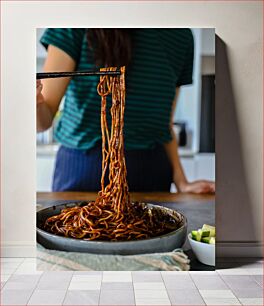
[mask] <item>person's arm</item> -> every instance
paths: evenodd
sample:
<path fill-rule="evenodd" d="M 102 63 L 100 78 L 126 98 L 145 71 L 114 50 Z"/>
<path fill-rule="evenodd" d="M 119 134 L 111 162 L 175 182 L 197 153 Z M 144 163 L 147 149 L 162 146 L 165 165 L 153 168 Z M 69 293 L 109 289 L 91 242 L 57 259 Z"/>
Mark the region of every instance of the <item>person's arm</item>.
<path fill-rule="evenodd" d="M 37 132 L 41 132 L 46 130 L 51 127 L 54 117 L 59 107 L 60 102 L 65 93 L 65 92 L 70 81 L 70 78 L 55 78 L 51 79 L 44 79 L 40 82 L 38 79 L 37 84 L 36 92 L 37 108 Z M 66 53 L 60 49 L 52 45 L 49 45 L 48 50 L 47 57 L 43 68 L 43 72 L 74 71 L 76 64 L 74 60 Z"/>
<path fill-rule="evenodd" d="M 210 181 L 202 180 L 195 181 L 190 183 L 187 179 L 185 175 L 181 164 L 179 155 L 178 150 L 178 145 L 177 141 L 176 136 L 173 130 L 173 118 L 179 93 L 180 88 L 177 86 L 175 98 L 173 102 L 170 127 L 171 129 L 172 140 L 169 142 L 164 144 L 166 151 L 173 168 L 173 180 L 177 188 L 178 192 L 191 193 L 211 193 L 215 192 L 215 183 Z"/>

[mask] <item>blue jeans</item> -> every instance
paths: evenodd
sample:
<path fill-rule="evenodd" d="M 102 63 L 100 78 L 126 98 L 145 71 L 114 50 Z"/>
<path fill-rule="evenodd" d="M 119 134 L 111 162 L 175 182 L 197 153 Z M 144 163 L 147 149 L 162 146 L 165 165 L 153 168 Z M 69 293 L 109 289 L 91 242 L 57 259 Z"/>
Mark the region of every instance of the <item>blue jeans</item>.
<path fill-rule="evenodd" d="M 53 180 L 52 191 L 98 191 L 101 189 L 100 182 L 102 170 L 101 167 L 102 160 L 101 145 L 97 145 L 91 149 L 84 151 L 76 149 L 72 149 L 61 146 L 57 154 L 56 162 Z M 139 192 L 164 191 L 169 191 L 172 180 L 172 167 L 163 146 L 160 145 L 153 149 L 143 150 L 129 150 L 125 151 L 127 171 L 127 178 L 130 191 Z"/>

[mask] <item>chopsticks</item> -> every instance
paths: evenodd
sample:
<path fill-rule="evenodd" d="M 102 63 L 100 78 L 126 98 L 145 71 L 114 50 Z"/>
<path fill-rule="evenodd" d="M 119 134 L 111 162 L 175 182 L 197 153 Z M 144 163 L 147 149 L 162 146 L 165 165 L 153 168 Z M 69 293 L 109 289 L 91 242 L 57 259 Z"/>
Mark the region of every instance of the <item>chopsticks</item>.
<path fill-rule="evenodd" d="M 83 71 L 65 72 L 54 72 L 40 73 L 36 73 L 36 78 L 39 79 L 56 78 L 69 77 L 80 76 L 84 76 L 111 75 L 113 76 L 122 74 L 121 73 L 120 70 L 116 70 L 118 71 Z"/>

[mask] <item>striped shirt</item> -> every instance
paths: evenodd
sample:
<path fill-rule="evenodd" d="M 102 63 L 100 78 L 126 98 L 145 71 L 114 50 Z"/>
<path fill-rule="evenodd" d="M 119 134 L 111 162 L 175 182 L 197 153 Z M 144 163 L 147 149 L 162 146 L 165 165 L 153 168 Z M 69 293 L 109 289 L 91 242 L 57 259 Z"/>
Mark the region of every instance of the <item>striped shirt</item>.
<path fill-rule="evenodd" d="M 126 74 L 126 80 L 127 88 L 124 129 L 125 145 L 126 149 L 149 149 L 154 147 L 158 144 L 162 144 L 171 141 L 170 123 L 172 104 L 175 94 L 175 87 L 192 83 L 193 56 L 194 46 L 192 33 L 190 29 L 134 29 L 133 38 L 132 60 L 129 69 Z M 55 137 L 58 142 L 67 147 L 84 150 L 91 148 L 101 141 L 100 114 L 101 100 L 97 92 L 98 76 L 91 77 L 75 77 L 71 80 L 66 92 L 64 108 L 56 128 Z M 74 59 L 76 63 L 76 70 L 87 70 L 95 68 L 93 57 L 88 46 L 85 29 L 79 28 L 50 28 L 45 31 L 40 41 L 46 48 L 51 44 L 61 49 Z M 107 107 L 111 105 L 110 99 Z"/>

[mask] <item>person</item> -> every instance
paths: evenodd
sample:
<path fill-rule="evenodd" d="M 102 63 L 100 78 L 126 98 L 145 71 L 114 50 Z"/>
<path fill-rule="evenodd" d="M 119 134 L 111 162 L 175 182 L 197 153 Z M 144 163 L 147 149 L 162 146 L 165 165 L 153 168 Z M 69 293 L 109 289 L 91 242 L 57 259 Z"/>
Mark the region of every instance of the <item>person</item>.
<path fill-rule="evenodd" d="M 180 87 L 192 83 L 192 76 L 194 45 L 191 29 L 95 29 L 73 28 L 48 28 L 44 33 L 40 40 L 47 50 L 47 57 L 42 71 L 47 72 L 85 70 L 93 70 L 99 67 L 115 67 L 126 66 L 126 103 L 124 125 L 125 153 L 127 169 L 127 177 L 130 191 L 170 191 L 171 183 L 174 182 L 179 192 L 202 193 L 210 193 L 216 191 L 214 182 L 203 180 L 188 182 L 180 162 L 177 141 L 172 128 L 175 109 Z M 61 145 L 57 154 L 52 187 L 52 191 L 100 191 L 101 163 L 102 159 L 101 146 L 100 111 L 101 103 L 100 97 L 97 93 L 98 76 L 81 77 L 48 79 L 37 81 L 37 131 L 41 132 L 50 128 L 64 95 L 65 100 L 61 116 L 56 126 L 55 138 Z"/>

